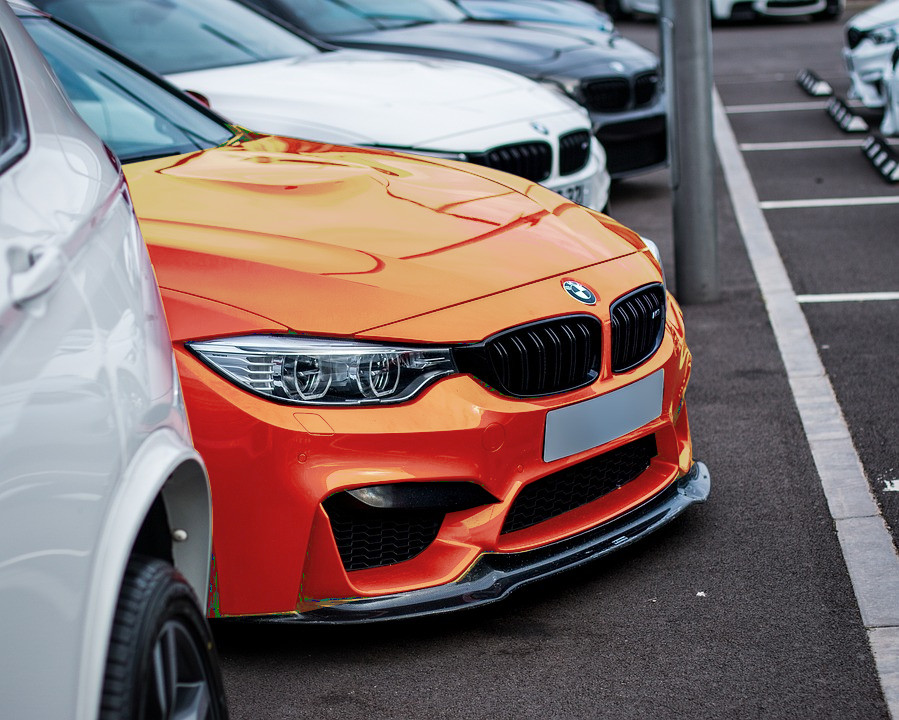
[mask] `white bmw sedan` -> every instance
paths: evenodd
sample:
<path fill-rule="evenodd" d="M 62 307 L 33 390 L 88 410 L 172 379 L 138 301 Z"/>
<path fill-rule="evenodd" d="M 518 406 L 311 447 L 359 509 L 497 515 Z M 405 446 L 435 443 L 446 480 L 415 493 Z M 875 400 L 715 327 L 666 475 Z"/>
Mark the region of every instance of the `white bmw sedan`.
<path fill-rule="evenodd" d="M 592 135 L 589 118 L 583 108 L 567 98 L 519 75 L 495 68 L 435 58 L 419 58 L 365 50 L 336 49 L 300 35 L 232 0 L 34 0 L 35 5 L 100 39 L 184 89 L 193 91 L 231 121 L 263 132 L 336 144 L 370 146 L 468 161 L 516 174 L 541 184 L 585 206 L 600 210 L 607 204 L 609 179 L 604 151 Z"/>
<path fill-rule="evenodd" d="M 899 42 L 899 0 L 888 0 L 852 17 L 845 27 L 843 58 L 851 80 L 850 96 L 861 101 L 866 107 L 877 108 L 884 107 L 886 101 L 884 77 L 891 66 L 893 52 Z"/>

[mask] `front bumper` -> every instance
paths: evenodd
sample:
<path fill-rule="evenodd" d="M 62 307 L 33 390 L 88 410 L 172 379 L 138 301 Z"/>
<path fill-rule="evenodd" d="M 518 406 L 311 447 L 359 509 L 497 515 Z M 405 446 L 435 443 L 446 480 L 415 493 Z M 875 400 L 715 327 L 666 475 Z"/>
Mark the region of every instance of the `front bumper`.
<path fill-rule="evenodd" d="M 777 0 L 756 0 L 753 4 L 753 10 L 758 14 L 771 17 L 792 17 L 819 13 L 824 11 L 828 5 L 824 0 L 820 0 L 800 2 L 780 2 Z"/>
<path fill-rule="evenodd" d="M 620 179 L 666 167 L 668 163 L 667 138 L 667 122 L 664 113 L 645 117 L 626 119 L 617 119 L 613 122 L 606 122 L 595 131 L 596 137 L 606 150 L 608 171 L 613 179 Z"/>
<path fill-rule="evenodd" d="M 610 524 L 666 493 L 693 465 L 685 394 L 691 367 L 680 311 L 669 295 L 665 332 L 656 354 L 634 370 L 612 373 L 611 352 L 605 352 L 599 380 L 561 395 L 527 400 L 505 397 L 463 374 L 442 379 L 410 402 L 387 407 L 327 408 L 282 405 L 250 395 L 204 365 L 178 342 L 176 351 L 195 442 L 209 466 L 216 526 L 215 565 L 210 607 L 212 616 L 296 616 L 366 599 L 386 598 L 459 583 L 484 556 L 510 556 L 553 546 Z M 331 505 L 356 488 L 442 482 L 480 486 L 497 502 L 442 510 L 443 520 L 418 555 L 411 540 L 402 559 L 387 558 L 388 543 L 375 546 L 373 560 L 359 564 L 345 556 L 344 507 Z M 523 311 L 556 315 L 570 312 L 570 296 L 559 292 L 558 277 L 440 312 L 439 321 L 430 316 L 408 319 L 380 337 L 415 337 L 424 342 L 438 342 L 427 333 L 490 335 L 489 328 L 517 325 Z M 617 489 L 585 497 L 586 504 L 562 505 L 533 523 L 505 525 L 524 490 L 559 475 L 580 488 L 566 473 L 594 473 L 595 465 L 628 445 L 647 463 L 614 478 Z M 643 252 L 580 271 L 576 277 L 613 299 L 631 291 L 652 261 Z M 619 399 L 663 374 L 664 380 L 651 412 L 627 420 L 605 407 L 606 399 Z M 605 428 L 561 452 L 546 452 L 547 438 L 558 439 L 556 420 L 568 418 L 583 428 Z M 612 347 L 609 299 L 593 310 L 604 328 L 603 347 Z M 350 517 L 351 545 L 370 531 Z M 642 441 L 654 436 L 656 454 L 647 459 Z M 417 517 L 404 526 L 415 533 L 430 518 Z M 594 424 L 579 419 L 583 408 L 599 413 Z"/>
<path fill-rule="evenodd" d="M 605 150 L 608 172 L 613 180 L 644 173 L 666 167 L 668 163 L 667 138 L 667 95 L 661 91 L 656 93 L 652 101 L 644 105 L 617 111 L 608 111 L 588 108 L 595 137 Z"/>
<path fill-rule="evenodd" d="M 859 45 L 852 49 L 844 47 L 842 51 L 843 60 L 850 78 L 851 84 L 850 97 L 860 100 L 866 107 L 875 108 L 883 107 L 885 103 L 884 82 L 884 75 L 889 66 L 892 53 L 895 45 L 887 43 L 876 44 L 868 40 L 863 40 Z"/>
<path fill-rule="evenodd" d="M 499 601 L 520 587 L 582 565 L 635 542 L 652 533 L 673 520 L 691 505 L 706 501 L 710 491 L 710 474 L 704 463 L 697 461 L 686 474 L 657 496 L 611 522 L 578 535 L 534 550 L 516 553 L 484 553 L 461 579 L 450 584 L 382 597 L 358 599 L 300 614 L 283 615 L 260 618 L 264 622 L 282 623 L 327 624 L 367 623 L 436 614 L 477 607 Z"/>

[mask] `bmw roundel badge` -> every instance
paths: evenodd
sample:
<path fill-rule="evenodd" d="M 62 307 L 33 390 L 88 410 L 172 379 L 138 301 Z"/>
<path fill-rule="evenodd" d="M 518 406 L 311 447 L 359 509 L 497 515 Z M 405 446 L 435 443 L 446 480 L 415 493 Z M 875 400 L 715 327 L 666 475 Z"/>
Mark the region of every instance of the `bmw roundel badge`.
<path fill-rule="evenodd" d="M 597 296 L 588 288 L 579 282 L 572 280 L 565 280 L 562 284 L 564 290 L 572 297 L 582 303 L 589 305 L 595 305 L 597 301 Z"/>

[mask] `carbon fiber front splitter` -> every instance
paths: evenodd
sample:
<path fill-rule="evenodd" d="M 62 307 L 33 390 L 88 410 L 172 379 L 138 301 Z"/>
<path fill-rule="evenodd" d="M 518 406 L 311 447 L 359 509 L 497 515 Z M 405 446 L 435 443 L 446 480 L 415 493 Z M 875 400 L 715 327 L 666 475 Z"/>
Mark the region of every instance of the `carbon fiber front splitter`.
<path fill-rule="evenodd" d="M 704 463 L 697 461 L 686 474 L 656 496 L 620 517 L 584 533 L 537 549 L 515 553 L 486 553 L 479 557 L 470 570 L 459 580 L 445 585 L 379 597 L 352 599 L 304 613 L 256 617 L 251 620 L 270 623 L 335 624 L 367 623 L 425 616 L 476 607 L 502 600 L 517 588 L 584 564 L 643 538 L 670 522 L 692 504 L 705 501 L 710 491 L 710 474 Z"/>

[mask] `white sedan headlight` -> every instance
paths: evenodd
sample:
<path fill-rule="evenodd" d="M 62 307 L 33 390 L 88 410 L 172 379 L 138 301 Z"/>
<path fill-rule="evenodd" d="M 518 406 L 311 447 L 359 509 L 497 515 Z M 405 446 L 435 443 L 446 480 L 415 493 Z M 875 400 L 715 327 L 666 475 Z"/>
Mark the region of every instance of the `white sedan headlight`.
<path fill-rule="evenodd" d="M 441 159 L 455 160 L 465 162 L 469 160 L 468 154 L 461 152 L 432 150 L 407 147 L 380 145 L 366 145 L 365 147 L 377 150 L 383 150 L 408 154 L 419 155 Z"/>
<path fill-rule="evenodd" d="M 401 402 L 410 398 L 434 380 L 456 372 L 450 349 L 444 348 L 392 346 L 331 339 L 307 338 L 299 336 L 245 336 L 187 343 L 188 347 L 212 368 L 242 388 L 275 401 L 298 404 L 342 406 Z"/>
<path fill-rule="evenodd" d="M 667 285 L 664 268 L 660 251 L 656 243 L 648 238 L 641 236 L 641 239 L 647 247 L 657 262 L 662 274 L 663 285 Z"/>
<path fill-rule="evenodd" d="M 897 42 L 897 31 L 895 26 L 885 26 L 871 29 L 867 36 L 873 43 L 878 45 Z"/>

